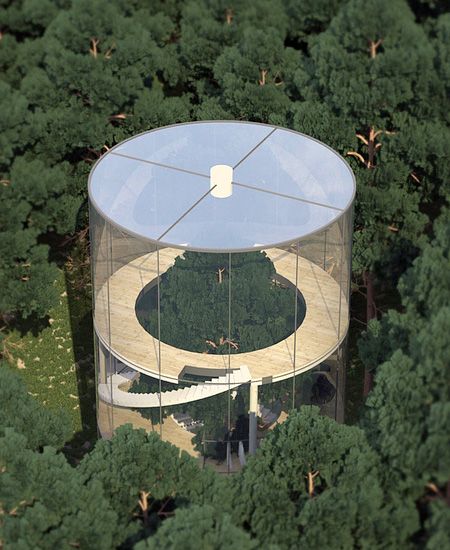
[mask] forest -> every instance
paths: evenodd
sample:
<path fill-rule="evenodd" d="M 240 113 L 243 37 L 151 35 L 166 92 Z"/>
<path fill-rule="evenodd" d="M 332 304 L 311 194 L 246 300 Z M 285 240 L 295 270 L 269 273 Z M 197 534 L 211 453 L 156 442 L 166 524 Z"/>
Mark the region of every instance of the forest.
<path fill-rule="evenodd" d="M 0 0 L 0 546 L 6 549 L 55 548 L 293 549 L 410 548 L 442 549 L 450 547 L 450 61 L 450 7 L 447 0 L 53 0 Z M 306 133 L 335 149 L 349 162 L 357 181 L 354 221 L 349 347 L 345 425 L 319 414 L 317 406 L 302 406 L 270 433 L 242 471 L 227 477 L 199 467 L 196 460 L 152 433 L 121 426 L 110 440 L 98 439 L 96 423 L 87 179 L 94 163 L 115 144 L 140 132 L 170 124 L 197 120 L 244 120 L 274 124 Z"/>

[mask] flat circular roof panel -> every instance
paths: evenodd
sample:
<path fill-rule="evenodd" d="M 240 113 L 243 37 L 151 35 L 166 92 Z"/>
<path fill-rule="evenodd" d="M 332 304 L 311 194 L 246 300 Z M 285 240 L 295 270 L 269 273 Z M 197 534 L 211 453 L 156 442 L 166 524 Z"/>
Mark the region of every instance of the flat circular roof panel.
<path fill-rule="evenodd" d="M 294 241 L 323 229 L 338 218 L 351 206 L 355 192 L 354 176 L 347 163 L 333 150 L 314 139 L 294 131 L 264 124 L 228 121 L 209 121 L 174 125 L 143 133 L 117 145 L 99 159 L 91 172 L 89 180 L 89 197 L 99 214 L 124 231 L 154 242 L 186 249 L 213 251 L 232 251 L 255 250 Z"/>

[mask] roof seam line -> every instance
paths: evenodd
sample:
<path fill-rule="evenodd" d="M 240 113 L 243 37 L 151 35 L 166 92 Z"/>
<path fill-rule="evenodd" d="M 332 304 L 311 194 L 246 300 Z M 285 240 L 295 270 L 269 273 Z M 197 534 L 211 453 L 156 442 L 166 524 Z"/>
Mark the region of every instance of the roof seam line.
<path fill-rule="evenodd" d="M 273 130 L 267 134 L 264 138 L 251 149 L 238 163 L 233 166 L 233 170 L 234 170 L 245 160 L 266 140 L 277 130 L 277 128 L 273 128 Z"/>
<path fill-rule="evenodd" d="M 181 168 L 176 167 L 169 165 L 135 157 L 121 153 L 119 153 L 112 151 L 110 154 L 114 155 L 145 163 L 182 172 L 206 178 L 210 178 L 208 175 L 189 170 Z"/>
<path fill-rule="evenodd" d="M 235 185 L 246 188 L 278 196 L 295 200 L 306 203 L 311 204 L 325 208 L 336 210 L 340 212 L 344 212 L 345 210 L 341 208 L 321 203 L 285 194 L 265 189 L 248 185 L 233 181 L 232 184 Z"/>
<path fill-rule="evenodd" d="M 157 238 L 157 241 L 159 241 L 189 213 L 205 198 L 210 194 L 213 189 L 217 187 L 218 186 L 214 185 L 205 193 L 187 210 L 165 231 Z"/>

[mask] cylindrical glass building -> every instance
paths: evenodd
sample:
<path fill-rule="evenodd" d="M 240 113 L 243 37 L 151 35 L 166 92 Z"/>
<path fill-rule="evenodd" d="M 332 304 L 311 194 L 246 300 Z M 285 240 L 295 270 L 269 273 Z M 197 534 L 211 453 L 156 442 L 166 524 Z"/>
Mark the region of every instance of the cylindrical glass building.
<path fill-rule="evenodd" d="M 328 146 L 297 132 L 265 124 L 229 121 L 213 121 L 179 124 L 146 132 L 119 144 L 102 156 L 90 174 L 89 187 L 98 427 L 102 437 L 110 437 L 115 428 L 125 423 L 151 430 L 222 472 L 238 471 L 263 436 L 300 404 L 316 404 L 325 414 L 342 421 L 345 378 L 345 341 L 349 322 L 352 222 L 355 179 L 347 163 Z"/>

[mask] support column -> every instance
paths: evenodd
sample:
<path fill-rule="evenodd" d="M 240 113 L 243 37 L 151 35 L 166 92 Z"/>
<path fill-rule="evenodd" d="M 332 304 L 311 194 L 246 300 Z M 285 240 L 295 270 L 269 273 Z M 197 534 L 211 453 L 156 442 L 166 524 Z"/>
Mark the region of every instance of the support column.
<path fill-rule="evenodd" d="M 249 454 L 255 454 L 256 450 L 257 442 L 257 423 L 258 401 L 258 386 L 256 382 L 251 382 L 250 387 L 250 396 L 249 419 Z"/>
<path fill-rule="evenodd" d="M 104 348 L 100 341 L 98 343 L 98 381 L 103 384 L 106 383 L 107 379 L 106 372 L 106 358 Z"/>

